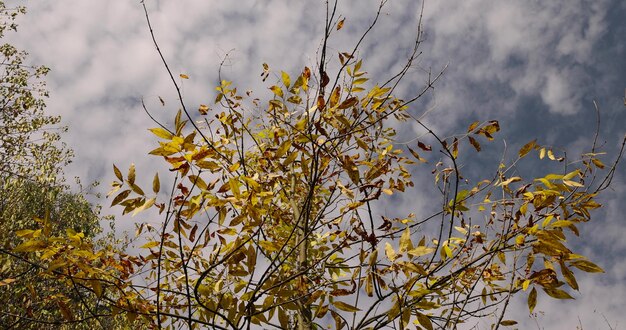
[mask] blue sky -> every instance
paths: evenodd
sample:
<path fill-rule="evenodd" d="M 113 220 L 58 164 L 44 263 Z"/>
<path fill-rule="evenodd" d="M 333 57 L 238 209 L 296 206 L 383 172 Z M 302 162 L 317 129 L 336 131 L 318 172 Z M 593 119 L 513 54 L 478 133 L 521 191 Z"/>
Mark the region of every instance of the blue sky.
<path fill-rule="evenodd" d="M 425 119 L 438 133 L 451 134 L 475 120 L 499 119 L 503 131 L 488 147 L 496 157 L 504 151 L 504 140 L 513 155 L 523 144 L 537 137 L 539 143 L 567 150 L 570 155 L 588 151 L 595 128 L 594 98 L 600 107 L 602 120 L 600 138 L 610 161 L 626 131 L 626 108 L 624 104 L 626 77 L 626 2 L 618 0 L 489 1 L 483 0 L 426 1 L 424 17 L 425 40 L 421 47 L 422 53 L 401 93 L 410 94 L 424 83 L 426 69 L 435 72 L 447 64 L 447 70 L 432 94 L 414 105 L 419 113 L 429 111 Z M 64 138 L 78 155 L 67 171 L 67 177 L 80 176 L 84 182 L 100 180 L 103 193 L 113 178 L 111 163 L 126 169 L 132 161 L 146 174 L 162 169 L 147 153 L 155 143 L 147 129 L 154 126 L 140 107 L 142 97 L 157 119 L 170 122 L 177 109 L 174 92 L 151 42 L 139 1 L 62 0 L 58 1 L 7 1 L 7 5 L 25 3 L 29 13 L 19 19 L 19 32 L 8 35 L 7 41 L 29 52 L 32 64 L 44 64 L 53 69 L 47 79 L 51 96 L 48 102 L 49 112 L 61 115 L 71 131 Z M 191 77 L 183 83 L 184 98 L 191 109 L 213 100 L 219 63 L 229 54 L 222 74 L 241 88 L 255 90 L 257 96 L 265 96 L 267 86 L 259 78 L 264 61 L 273 69 L 296 73 L 305 65 L 314 66 L 323 28 L 323 1 L 250 0 L 232 1 L 168 1 L 146 0 L 157 38 L 174 73 L 185 73 Z M 510 311 L 529 328 L 573 329 L 581 323 L 585 329 L 609 329 L 603 317 L 616 329 L 626 324 L 622 310 L 626 303 L 626 241 L 623 237 L 626 211 L 625 165 L 619 166 L 612 188 L 604 194 L 604 209 L 596 213 L 596 221 L 583 226 L 584 240 L 578 241 L 584 252 L 606 269 L 606 275 L 580 275 L 581 294 L 565 305 L 558 301 L 540 300 L 538 321 L 528 318 L 523 296 Z M 420 3 L 414 0 L 388 1 L 377 28 L 368 36 L 359 54 L 373 80 L 385 81 L 391 71 L 403 65 L 414 37 Z M 339 1 L 339 13 L 346 18 L 345 26 L 330 44 L 330 52 L 347 51 L 374 16 L 378 2 L 367 0 Z M 491 163 L 489 157 L 481 155 L 467 161 L 468 170 L 478 174 Z M 426 202 L 407 197 L 392 208 L 404 210 Z M 133 219 L 119 217 L 117 227 L 131 229 Z M 164 98 L 166 106 L 161 108 L 158 95 Z M 416 132 L 402 131 L 409 139 Z"/>

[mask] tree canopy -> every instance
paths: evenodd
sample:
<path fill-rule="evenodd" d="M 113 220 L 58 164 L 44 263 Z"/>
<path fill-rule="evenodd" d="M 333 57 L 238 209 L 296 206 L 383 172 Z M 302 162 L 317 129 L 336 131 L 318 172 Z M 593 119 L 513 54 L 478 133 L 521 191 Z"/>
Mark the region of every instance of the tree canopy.
<path fill-rule="evenodd" d="M 73 283 L 61 282 L 53 274 L 54 269 L 63 266 L 46 262 L 56 254 L 68 254 L 67 246 L 51 248 L 47 253 L 36 255 L 23 253 L 56 243 L 54 237 L 71 237 L 91 240 L 103 232 L 101 226 L 107 218 L 99 216 L 99 209 L 87 201 L 85 194 L 71 192 L 63 177 L 63 169 L 71 160 L 72 152 L 60 142 L 61 134 L 67 128 L 60 126 L 60 117 L 48 115 L 45 111 L 45 99 L 48 95 L 43 78 L 49 70 L 45 67 L 27 65 L 27 53 L 9 44 L 3 44 L 0 48 L 2 60 L 0 83 L 0 281 L 0 325 L 4 328 L 32 329 L 59 328 L 66 310 L 72 309 L 74 313 L 87 313 L 87 306 L 97 305 L 96 301 L 83 296 L 83 290 Z M 25 12 L 24 7 L 8 8 L 0 0 L 0 39 L 9 31 L 18 29 L 14 22 L 17 15 Z M 74 329 L 88 329 L 97 322 L 94 318 L 78 324 L 69 323 Z M 105 315 L 97 319 L 98 324 L 115 325 L 115 319 Z M 99 243 L 104 245 L 114 243 L 115 239 L 105 235 L 100 238 Z M 42 239 L 34 244 L 21 244 L 24 237 Z M 113 247 L 101 246 L 102 251 Z M 80 260 L 74 260 L 75 264 L 80 265 Z"/>

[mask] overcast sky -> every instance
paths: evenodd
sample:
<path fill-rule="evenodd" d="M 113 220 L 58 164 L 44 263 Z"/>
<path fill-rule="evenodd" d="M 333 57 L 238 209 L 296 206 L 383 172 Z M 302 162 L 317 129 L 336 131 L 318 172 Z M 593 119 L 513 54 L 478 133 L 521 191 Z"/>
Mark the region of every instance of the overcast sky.
<path fill-rule="evenodd" d="M 424 70 L 438 70 L 448 63 L 448 68 L 432 95 L 415 104 L 419 113 L 430 110 L 426 120 L 442 135 L 451 134 L 475 120 L 499 119 L 503 131 L 490 146 L 496 155 L 503 152 L 504 139 L 512 151 L 536 137 L 539 143 L 571 151 L 570 155 L 588 150 L 595 128 L 594 98 L 600 104 L 602 118 L 601 141 L 607 152 L 615 152 L 626 130 L 626 110 L 623 101 L 626 85 L 626 0 L 487 1 L 483 0 L 438 0 L 425 4 L 423 54 L 411 73 L 412 82 L 399 92 L 409 94 L 424 84 Z M 174 92 L 152 44 L 139 1 L 101 0 L 12 1 L 6 4 L 25 3 L 29 13 L 19 19 L 19 33 L 9 35 L 6 40 L 30 53 L 30 63 L 48 65 L 52 70 L 47 79 L 51 95 L 47 106 L 51 113 L 60 114 L 70 130 L 64 139 L 78 155 L 67 171 L 68 177 L 79 176 L 85 182 L 101 180 L 103 193 L 113 178 L 111 163 L 125 169 L 132 161 L 145 173 L 154 173 L 157 159 L 146 155 L 156 142 L 147 129 L 154 126 L 140 107 L 142 97 L 156 117 L 168 123 L 178 109 Z M 253 89 L 259 97 L 267 96 L 267 87 L 259 79 L 264 61 L 274 69 L 297 74 L 305 64 L 313 68 L 323 29 L 324 6 L 321 0 L 299 1 L 242 0 L 234 1 L 168 1 L 146 0 L 157 38 L 174 74 L 185 73 L 191 77 L 183 83 L 185 100 L 191 109 L 214 99 L 218 65 L 229 54 L 223 74 L 243 90 Z M 545 329 L 573 329 L 581 323 L 585 329 L 609 329 L 604 318 L 616 329 L 626 326 L 626 270 L 624 229 L 626 209 L 625 168 L 622 164 L 618 170 L 612 190 L 605 193 L 603 210 L 595 213 L 595 221 L 582 227 L 585 238 L 578 242 L 585 253 L 605 268 L 606 275 L 578 275 L 581 291 L 576 301 L 564 303 L 540 297 L 538 321 L 529 318 L 522 294 L 510 312 L 524 323 L 521 328 L 537 328 L 536 321 Z M 380 23 L 366 40 L 359 55 L 364 58 L 364 67 L 375 80 L 383 81 L 404 62 L 414 38 L 419 2 L 390 0 L 384 10 Z M 339 13 L 346 17 L 345 26 L 330 45 L 330 52 L 349 50 L 375 14 L 378 2 L 367 0 L 340 1 Z M 408 210 L 417 203 L 406 198 L 393 208 Z M 119 227 L 132 228 L 129 219 L 120 218 Z M 478 174 L 483 165 L 478 157 L 474 165 Z M 161 107 L 157 96 L 164 97 L 167 106 Z"/>

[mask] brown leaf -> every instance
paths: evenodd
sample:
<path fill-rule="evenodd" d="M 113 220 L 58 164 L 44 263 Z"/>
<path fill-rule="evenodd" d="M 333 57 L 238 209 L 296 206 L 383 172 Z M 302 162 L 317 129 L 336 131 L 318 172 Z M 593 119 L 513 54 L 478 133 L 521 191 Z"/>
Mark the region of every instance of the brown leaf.
<path fill-rule="evenodd" d="M 321 82 L 321 86 L 322 88 L 326 86 L 330 81 L 330 79 L 325 70 L 324 72 L 322 72 Z"/>
<path fill-rule="evenodd" d="M 431 151 L 432 149 L 433 148 L 429 145 L 426 145 L 420 141 L 418 141 L 418 147 L 423 150 L 426 151 Z"/>
<path fill-rule="evenodd" d="M 471 145 L 475 148 L 477 152 L 479 152 L 481 151 L 481 147 L 477 140 L 472 137 L 473 136 L 468 136 L 469 141 Z"/>

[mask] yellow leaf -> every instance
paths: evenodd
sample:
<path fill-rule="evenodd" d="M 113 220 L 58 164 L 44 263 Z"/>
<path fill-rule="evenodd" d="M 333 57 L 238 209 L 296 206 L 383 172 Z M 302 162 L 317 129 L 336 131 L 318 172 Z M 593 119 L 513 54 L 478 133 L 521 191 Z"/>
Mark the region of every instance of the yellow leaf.
<path fill-rule="evenodd" d="M 231 191 L 236 198 L 239 198 L 240 194 L 240 188 L 239 190 L 240 182 L 234 178 L 230 178 L 228 184 L 229 186 Z"/>
<path fill-rule="evenodd" d="M 500 186 L 506 186 L 510 184 L 511 183 L 520 181 L 523 179 L 520 177 L 512 177 L 504 181 L 497 185 Z"/>
<path fill-rule="evenodd" d="M 279 250 L 279 246 L 274 242 L 263 240 L 262 240 L 258 242 L 258 243 L 261 248 L 267 252 L 274 252 Z"/>
<path fill-rule="evenodd" d="M 576 169 L 578 170 L 573 171 L 569 173 L 564 176 L 563 175 L 563 180 L 570 180 L 581 173 L 580 170 Z"/>
<path fill-rule="evenodd" d="M 229 166 L 228 170 L 230 171 L 228 172 L 234 172 L 238 170 L 240 168 L 241 164 L 240 162 L 236 162 Z"/>
<path fill-rule="evenodd" d="M 345 187 L 341 182 L 342 181 L 337 181 L 336 184 L 338 186 L 342 193 L 344 195 L 350 199 L 354 199 L 355 196 L 353 191 L 352 190 Z"/>
<path fill-rule="evenodd" d="M 458 156 L 458 139 L 455 137 L 452 144 L 452 157 L 456 159 Z"/>
<path fill-rule="evenodd" d="M 551 149 L 547 151 L 548 157 L 551 160 L 556 160 L 555 156 L 554 155 L 552 150 Z"/>
<path fill-rule="evenodd" d="M 532 313 L 536 305 L 537 301 L 537 292 L 535 288 L 533 287 L 530 293 L 529 292 L 528 301 L 529 313 Z"/>
<path fill-rule="evenodd" d="M 204 284 L 200 284 L 198 287 L 198 293 L 200 293 L 202 295 L 208 296 L 212 294 L 212 291 L 210 287 Z"/>
<path fill-rule="evenodd" d="M 555 288 L 543 288 L 544 291 L 550 296 L 557 299 L 575 299 L 565 291 Z"/>
<path fill-rule="evenodd" d="M 532 141 L 531 141 L 525 145 L 519 150 L 519 154 L 518 154 L 520 158 L 524 157 L 527 154 L 534 148 L 536 147 L 536 139 Z"/>
<path fill-rule="evenodd" d="M 560 265 L 562 274 L 565 280 L 565 281 L 572 289 L 577 290 L 579 289 L 577 282 L 573 273 L 561 260 Z"/>
<path fill-rule="evenodd" d="M 421 326 L 422 325 L 425 329 L 429 330 L 433 330 L 433 326 L 428 316 L 425 315 L 421 313 L 417 312 L 417 319 Z"/>
<path fill-rule="evenodd" d="M 346 171 L 352 182 L 356 185 L 360 185 L 360 173 L 358 168 L 350 156 L 344 156 L 342 164 L 343 167 Z"/>
<path fill-rule="evenodd" d="M 414 257 L 418 257 L 432 253 L 434 250 L 434 248 L 430 248 L 423 246 L 419 246 L 417 247 L 412 249 L 408 251 L 408 254 Z"/>
<path fill-rule="evenodd" d="M 365 176 L 366 181 L 371 181 L 377 178 L 386 172 L 388 166 L 387 162 L 382 161 L 378 161 L 374 166 L 369 169 Z"/>
<path fill-rule="evenodd" d="M 341 91 L 339 86 L 337 86 L 333 91 L 331 94 L 330 100 L 329 101 L 330 107 L 335 107 L 338 103 L 341 95 Z"/>
<path fill-rule="evenodd" d="M 374 296 L 373 295 L 373 281 L 372 274 L 370 273 L 368 273 L 365 280 L 365 288 L 366 294 L 370 297 Z"/>
<path fill-rule="evenodd" d="M 114 172 L 117 178 L 121 181 L 123 181 L 123 177 L 121 172 L 115 165 L 114 163 L 113 166 Z"/>
<path fill-rule="evenodd" d="M 152 241 L 145 244 L 140 247 L 141 248 L 149 249 L 160 245 L 160 242 L 156 241 Z"/>
<path fill-rule="evenodd" d="M 140 206 L 133 211 L 132 216 L 134 216 L 140 212 L 149 208 L 155 203 L 156 199 L 155 198 L 151 198 L 147 200 Z"/>
<path fill-rule="evenodd" d="M 158 128 L 153 128 L 149 129 L 153 134 L 160 138 L 170 140 L 173 138 L 173 134 L 163 128 L 157 127 Z"/>
<path fill-rule="evenodd" d="M 465 236 L 467 235 L 467 229 L 463 227 L 458 226 L 454 226 L 455 230 L 456 230 L 460 233 Z"/>
<path fill-rule="evenodd" d="M 282 164 L 283 166 L 287 166 L 289 165 L 298 157 L 299 153 L 300 152 L 292 152 L 294 153 L 290 153 L 288 157 L 284 160 Z"/>
<path fill-rule="evenodd" d="M 99 280 L 91 280 L 90 282 L 91 286 L 94 291 L 94 292 L 98 298 L 101 298 L 103 294 L 103 289 L 101 284 Z"/>
<path fill-rule="evenodd" d="M 337 24 L 337 25 L 336 29 L 339 30 L 343 27 L 345 20 L 345 18 L 341 19 Z"/>
<path fill-rule="evenodd" d="M 356 307 L 351 305 L 344 302 L 338 301 L 334 301 L 332 304 L 337 308 L 344 311 L 349 312 L 355 312 L 360 311 L 360 309 Z"/>
<path fill-rule="evenodd" d="M 444 245 L 443 248 L 443 252 L 444 252 L 446 257 L 449 258 L 453 257 L 452 256 L 452 252 L 448 245 Z"/>
<path fill-rule="evenodd" d="M 288 89 L 290 86 L 290 77 L 286 72 L 282 71 L 281 70 L 282 79 L 284 86 Z"/>
<path fill-rule="evenodd" d="M 27 241 L 23 243 L 22 243 L 13 249 L 14 252 L 31 252 L 38 251 L 46 247 L 46 243 L 41 241 Z"/>
<path fill-rule="evenodd" d="M 353 85 L 359 85 L 364 83 L 370 79 L 367 78 L 358 78 L 353 81 Z"/>
<path fill-rule="evenodd" d="M 598 168 L 602 169 L 606 166 L 598 159 L 594 158 L 591 160 Z"/>
<path fill-rule="evenodd" d="M 135 167 L 134 163 L 131 163 L 128 174 L 128 183 L 131 185 L 133 185 L 135 181 Z"/>
<path fill-rule="evenodd" d="M 189 76 L 185 74 L 180 74 L 180 76 L 179 74 L 180 78 L 185 79 L 189 79 Z"/>
<path fill-rule="evenodd" d="M 283 142 L 277 150 L 275 154 L 276 157 L 279 158 L 286 154 L 292 145 L 292 141 L 291 140 L 287 140 Z"/>
<path fill-rule="evenodd" d="M 12 283 L 16 281 L 16 279 L 12 278 L 7 278 L 0 281 L 0 287 L 11 284 Z"/>
<path fill-rule="evenodd" d="M 14 233 L 19 237 L 30 236 L 33 232 L 34 234 L 34 230 L 26 229 L 23 230 L 19 230 Z"/>
<path fill-rule="evenodd" d="M 541 148 L 540 150 L 539 157 L 541 159 L 543 159 L 545 156 L 546 150 L 545 148 Z"/>
<path fill-rule="evenodd" d="M 583 271 L 591 273 L 604 273 L 604 271 L 602 268 L 591 262 L 586 260 L 578 260 L 570 262 L 570 265 L 575 267 Z"/>
<path fill-rule="evenodd" d="M 409 227 L 407 227 L 403 233 L 400 239 L 399 246 L 399 252 L 402 253 L 409 250 L 413 249 L 413 245 L 410 238 L 411 234 Z"/>
<path fill-rule="evenodd" d="M 471 133 L 480 123 L 479 121 L 474 121 L 468 128 L 467 133 Z"/>
<path fill-rule="evenodd" d="M 531 282 L 531 281 L 527 279 L 523 281 L 522 286 L 523 291 L 526 291 L 527 290 L 529 285 Z"/>
<path fill-rule="evenodd" d="M 282 98 L 284 94 L 283 93 L 282 89 L 280 87 L 273 85 L 275 86 L 272 86 L 268 89 L 272 90 L 273 93 L 279 97 Z"/>
<path fill-rule="evenodd" d="M 392 262 L 395 260 L 397 256 L 396 253 L 393 248 L 389 242 L 386 242 L 385 245 L 385 253 L 388 259 Z"/>

